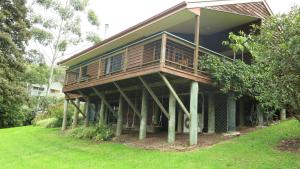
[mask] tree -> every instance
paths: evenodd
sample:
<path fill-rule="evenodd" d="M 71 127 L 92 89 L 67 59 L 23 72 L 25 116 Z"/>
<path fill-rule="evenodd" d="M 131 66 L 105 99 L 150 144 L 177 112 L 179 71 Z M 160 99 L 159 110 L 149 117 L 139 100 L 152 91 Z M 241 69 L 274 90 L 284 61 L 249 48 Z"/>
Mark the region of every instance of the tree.
<path fill-rule="evenodd" d="M 22 83 L 21 78 L 24 72 L 24 58 L 23 56 L 24 52 L 25 44 L 28 40 L 30 38 L 30 34 L 29 30 L 30 26 L 29 21 L 26 19 L 27 15 L 27 9 L 25 5 L 25 1 L 21 0 L 1 0 L 0 3 L 0 59 L 0 128 L 7 127 L 17 126 L 22 124 L 22 115 L 20 112 L 21 107 L 25 97 L 26 97 L 25 92 L 24 84 Z"/>
<path fill-rule="evenodd" d="M 33 0 L 30 5 L 31 11 L 31 21 L 33 24 L 31 31 L 36 47 L 40 53 L 43 53 L 50 63 L 49 77 L 48 80 L 46 97 L 49 92 L 50 87 L 53 79 L 53 75 L 56 64 L 58 60 L 64 56 L 66 50 L 71 47 L 77 45 L 85 40 L 95 43 L 101 41 L 97 34 L 91 31 L 83 32 L 81 28 L 81 21 L 82 15 L 86 14 L 88 18 L 89 23 L 94 26 L 98 27 L 99 23 L 98 18 L 94 11 L 90 10 L 86 11 L 88 0 Z"/>
<path fill-rule="evenodd" d="M 277 110 L 284 108 L 288 108 L 295 116 L 300 121 L 299 115 L 300 111 L 300 37 L 300 8 L 294 7 L 291 12 L 287 14 L 274 16 L 267 19 L 263 22 L 261 26 L 253 26 L 253 31 L 248 35 L 234 35 L 237 37 L 246 38 L 244 42 L 244 46 L 252 54 L 252 64 L 248 65 L 243 62 L 238 60 L 231 62 L 215 57 L 207 57 L 202 60 L 201 68 L 208 70 L 211 74 L 220 88 L 226 92 L 230 90 L 240 94 L 251 96 L 259 102 L 260 107 L 265 113 L 270 114 L 274 113 Z"/>

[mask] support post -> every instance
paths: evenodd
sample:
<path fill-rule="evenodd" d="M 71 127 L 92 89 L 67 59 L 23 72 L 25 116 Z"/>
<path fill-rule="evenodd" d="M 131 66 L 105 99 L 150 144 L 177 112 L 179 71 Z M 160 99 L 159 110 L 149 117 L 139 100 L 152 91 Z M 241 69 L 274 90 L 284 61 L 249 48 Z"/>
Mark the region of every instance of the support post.
<path fill-rule="evenodd" d="M 176 114 L 175 116 L 176 106 L 176 100 L 173 94 L 170 93 L 169 98 L 169 113 L 168 130 L 168 143 L 173 144 L 175 140 L 175 120 Z"/>
<path fill-rule="evenodd" d="M 143 89 L 142 94 L 142 98 L 141 113 L 140 126 L 139 139 L 141 140 L 145 138 L 146 138 L 147 121 L 147 117 L 148 105 L 147 93 L 145 89 Z"/>
<path fill-rule="evenodd" d="M 286 109 L 284 107 L 282 110 L 281 108 L 280 116 L 280 120 L 286 120 Z"/>
<path fill-rule="evenodd" d="M 76 128 L 78 124 L 78 121 L 79 109 L 76 108 L 74 110 L 73 121 L 72 125 L 72 129 Z M 76 104 L 78 108 L 80 108 L 80 101 L 77 97 L 76 102 Z"/>
<path fill-rule="evenodd" d="M 245 124 L 245 118 L 244 105 L 244 101 L 241 99 L 239 102 L 239 126 L 244 126 Z"/>
<path fill-rule="evenodd" d="M 104 117 L 105 107 L 104 101 L 105 100 L 101 99 L 101 103 L 99 113 L 99 117 L 100 115 L 99 120 L 99 126 L 103 126 L 105 123 Z"/>
<path fill-rule="evenodd" d="M 208 133 L 215 133 L 215 98 L 214 93 L 209 93 L 208 96 Z"/>
<path fill-rule="evenodd" d="M 154 112 L 152 122 L 154 126 L 157 126 L 158 124 L 158 107 L 156 106 L 154 106 Z"/>
<path fill-rule="evenodd" d="M 183 118 L 184 118 L 182 110 L 179 109 L 178 112 L 178 116 L 177 127 L 177 131 L 178 133 L 182 133 L 183 131 Z"/>
<path fill-rule="evenodd" d="M 161 67 L 164 67 L 165 64 L 166 50 L 167 36 L 164 32 L 162 35 L 161 49 L 161 53 L 160 60 Z"/>
<path fill-rule="evenodd" d="M 119 97 L 119 105 L 117 119 L 117 125 L 116 132 L 116 136 L 120 136 L 122 134 L 123 120 L 123 99 L 121 95 Z"/>
<path fill-rule="evenodd" d="M 198 107 L 198 82 L 194 81 L 191 82 L 190 91 L 190 120 L 189 135 L 189 139 L 190 145 L 196 145 L 198 141 L 198 119 L 197 115 Z"/>
<path fill-rule="evenodd" d="M 199 44 L 200 28 L 200 15 L 196 15 L 195 18 L 195 22 L 194 37 L 195 48 L 194 53 L 194 73 L 197 74 L 198 72 L 198 58 L 199 52 L 198 54 L 199 48 Z"/>
<path fill-rule="evenodd" d="M 228 131 L 236 131 L 236 101 L 235 96 L 233 92 L 229 92 L 227 98 L 227 111 Z"/>
<path fill-rule="evenodd" d="M 64 102 L 64 108 L 63 119 L 62 126 L 61 130 L 63 131 L 66 130 L 67 126 L 67 116 L 68 102 L 70 101 L 66 100 Z"/>
<path fill-rule="evenodd" d="M 90 126 L 89 125 L 90 111 L 89 112 L 90 104 L 90 99 L 88 96 L 85 103 L 85 113 L 86 115 L 84 125 L 86 127 Z"/>

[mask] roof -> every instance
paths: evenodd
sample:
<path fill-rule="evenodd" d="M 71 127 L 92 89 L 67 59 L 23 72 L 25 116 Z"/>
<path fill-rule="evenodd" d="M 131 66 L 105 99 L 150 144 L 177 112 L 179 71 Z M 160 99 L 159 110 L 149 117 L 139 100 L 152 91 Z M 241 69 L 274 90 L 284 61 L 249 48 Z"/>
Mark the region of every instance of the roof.
<path fill-rule="evenodd" d="M 243 15 L 250 15 L 262 18 L 268 13 L 272 16 L 272 12 L 267 4 L 264 0 L 209 0 L 199 1 L 193 0 L 195 1 L 184 1 L 150 18 L 112 36 L 68 58 L 58 63 L 65 66 L 69 66 L 73 65 L 82 61 L 82 58 L 80 59 L 81 56 L 85 56 L 90 59 L 94 55 L 98 55 L 106 50 L 103 49 L 113 49 L 113 47 L 120 47 L 116 45 L 123 45 L 131 41 L 144 37 L 147 34 L 140 31 L 142 29 L 147 30 L 146 28 L 148 27 L 148 34 L 152 33 L 149 30 L 154 24 L 159 22 L 163 22 L 167 23 L 168 19 L 174 22 L 179 21 L 180 16 L 195 15 L 199 15 L 192 9 L 199 8 L 203 8 L 233 13 L 237 13 Z M 258 6 L 252 6 L 251 3 L 260 3 L 260 7 Z M 251 7 L 250 11 L 242 11 L 246 7 Z M 235 4 L 246 4 L 246 5 L 238 6 Z M 263 6 L 266 9 L 258 9 Z M 261 11 L 259 12 L 250 12 L 253 11 Z M 256 13 L 258 15 L 252 15 Z M 174 16 L 173 18 L 170 16 Z"/>

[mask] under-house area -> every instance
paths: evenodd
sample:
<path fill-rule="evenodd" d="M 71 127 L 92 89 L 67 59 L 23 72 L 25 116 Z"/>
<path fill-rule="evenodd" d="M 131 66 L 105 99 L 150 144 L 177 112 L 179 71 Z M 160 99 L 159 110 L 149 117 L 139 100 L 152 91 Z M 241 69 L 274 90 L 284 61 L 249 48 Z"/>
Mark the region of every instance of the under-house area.
<path fill-rule="evenodd" d="M 67 68 L 63 91 L 65 95 L 65 115 L 62 130 L 66 129 L 66 113 L 69 103 L 76 107 L 74 114 L 73 124 L 76 128 L 79 114 L 84 118 L 84 125 L 99 124 L 115 126 L 115 135 L 119 136 L 126 132 L 133 132 L 138 133 L 138 139 L 146 139 L 148 133 L 165 133 L 166 142 L 173 144 L 176 139 L 176 135 L 186 135 L 186 142 L 190 145 L 196 145 L 201 139 L 202 133 L 220 133 L 234 131 L 240 126 L 251 125 L 251 112 L 255 105 L 254 101 L 246 96 L 236 99 L 234 92 L 224 94 L 215 86 L 214 81 L 201 65 L 202 56 L 211 56 L 223 58 L 230 61 L 238 59 L 250 64 L 251 60 L 248 53 L 234 55 L 231 49 L 221 43 L 227 39 L 230 32 L 249 32 L 252 24 L 260 24 L 265 17 L 271 15 L 269 8 L 264 1 L 256 1 L 234 2 L 236 1 L 203 1 L 183 2 L 105 40 L 59 63 Z M 84 109 L 80 109 L 80 104 L 84 104 Z"/>

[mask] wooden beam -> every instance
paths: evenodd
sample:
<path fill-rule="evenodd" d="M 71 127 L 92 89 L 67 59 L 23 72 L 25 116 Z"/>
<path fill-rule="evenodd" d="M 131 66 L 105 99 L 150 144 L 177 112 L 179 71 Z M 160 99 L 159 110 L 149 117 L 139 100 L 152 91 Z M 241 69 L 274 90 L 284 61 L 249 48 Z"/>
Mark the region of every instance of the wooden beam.
<path fill-rule="evenodd" d="M 65 95 L 67 96 L 68 100 L 71 100 L 70 101 L 74 106 L 83 116 L 84 118 L 85 116 L 85 115 L 80 109 L 74 102 L 72 99 L 70 99 L 70 96 L 66 93 Z"/>
<path fill-rule="evenodd" d="M 179 105 L 187 116 L 189 117 L 187 118 L 190 118 L 190 114 L 188 110 L 187 110 L 185 106 L 181 100 L 172 86 L 168 80 L 163 74 L 159 73 L 160 76 L 163 80 L 168 88 L 175 98 Z"/>
<path fill-rule="evenodd" d="M 140 113 L 132 102 L 123 91 L 116 82 L 113 82 L 113 83 L 118 90 L 122 96 L 126 101 L 128 104 L 132 109 L 139 117 L 140 118 L 141 118 L 141 114 Z"/>
<path fill-rule="evenodd" d="M 104 94 L 98 91 L 96 88 L 92 87 L 93 90 L 100 99 L 104 101 L 104 103 L 113 114 L 116 118 L 117 117 L 116 112 L 114 110 L 109 104 L 106 99 Z"/>

